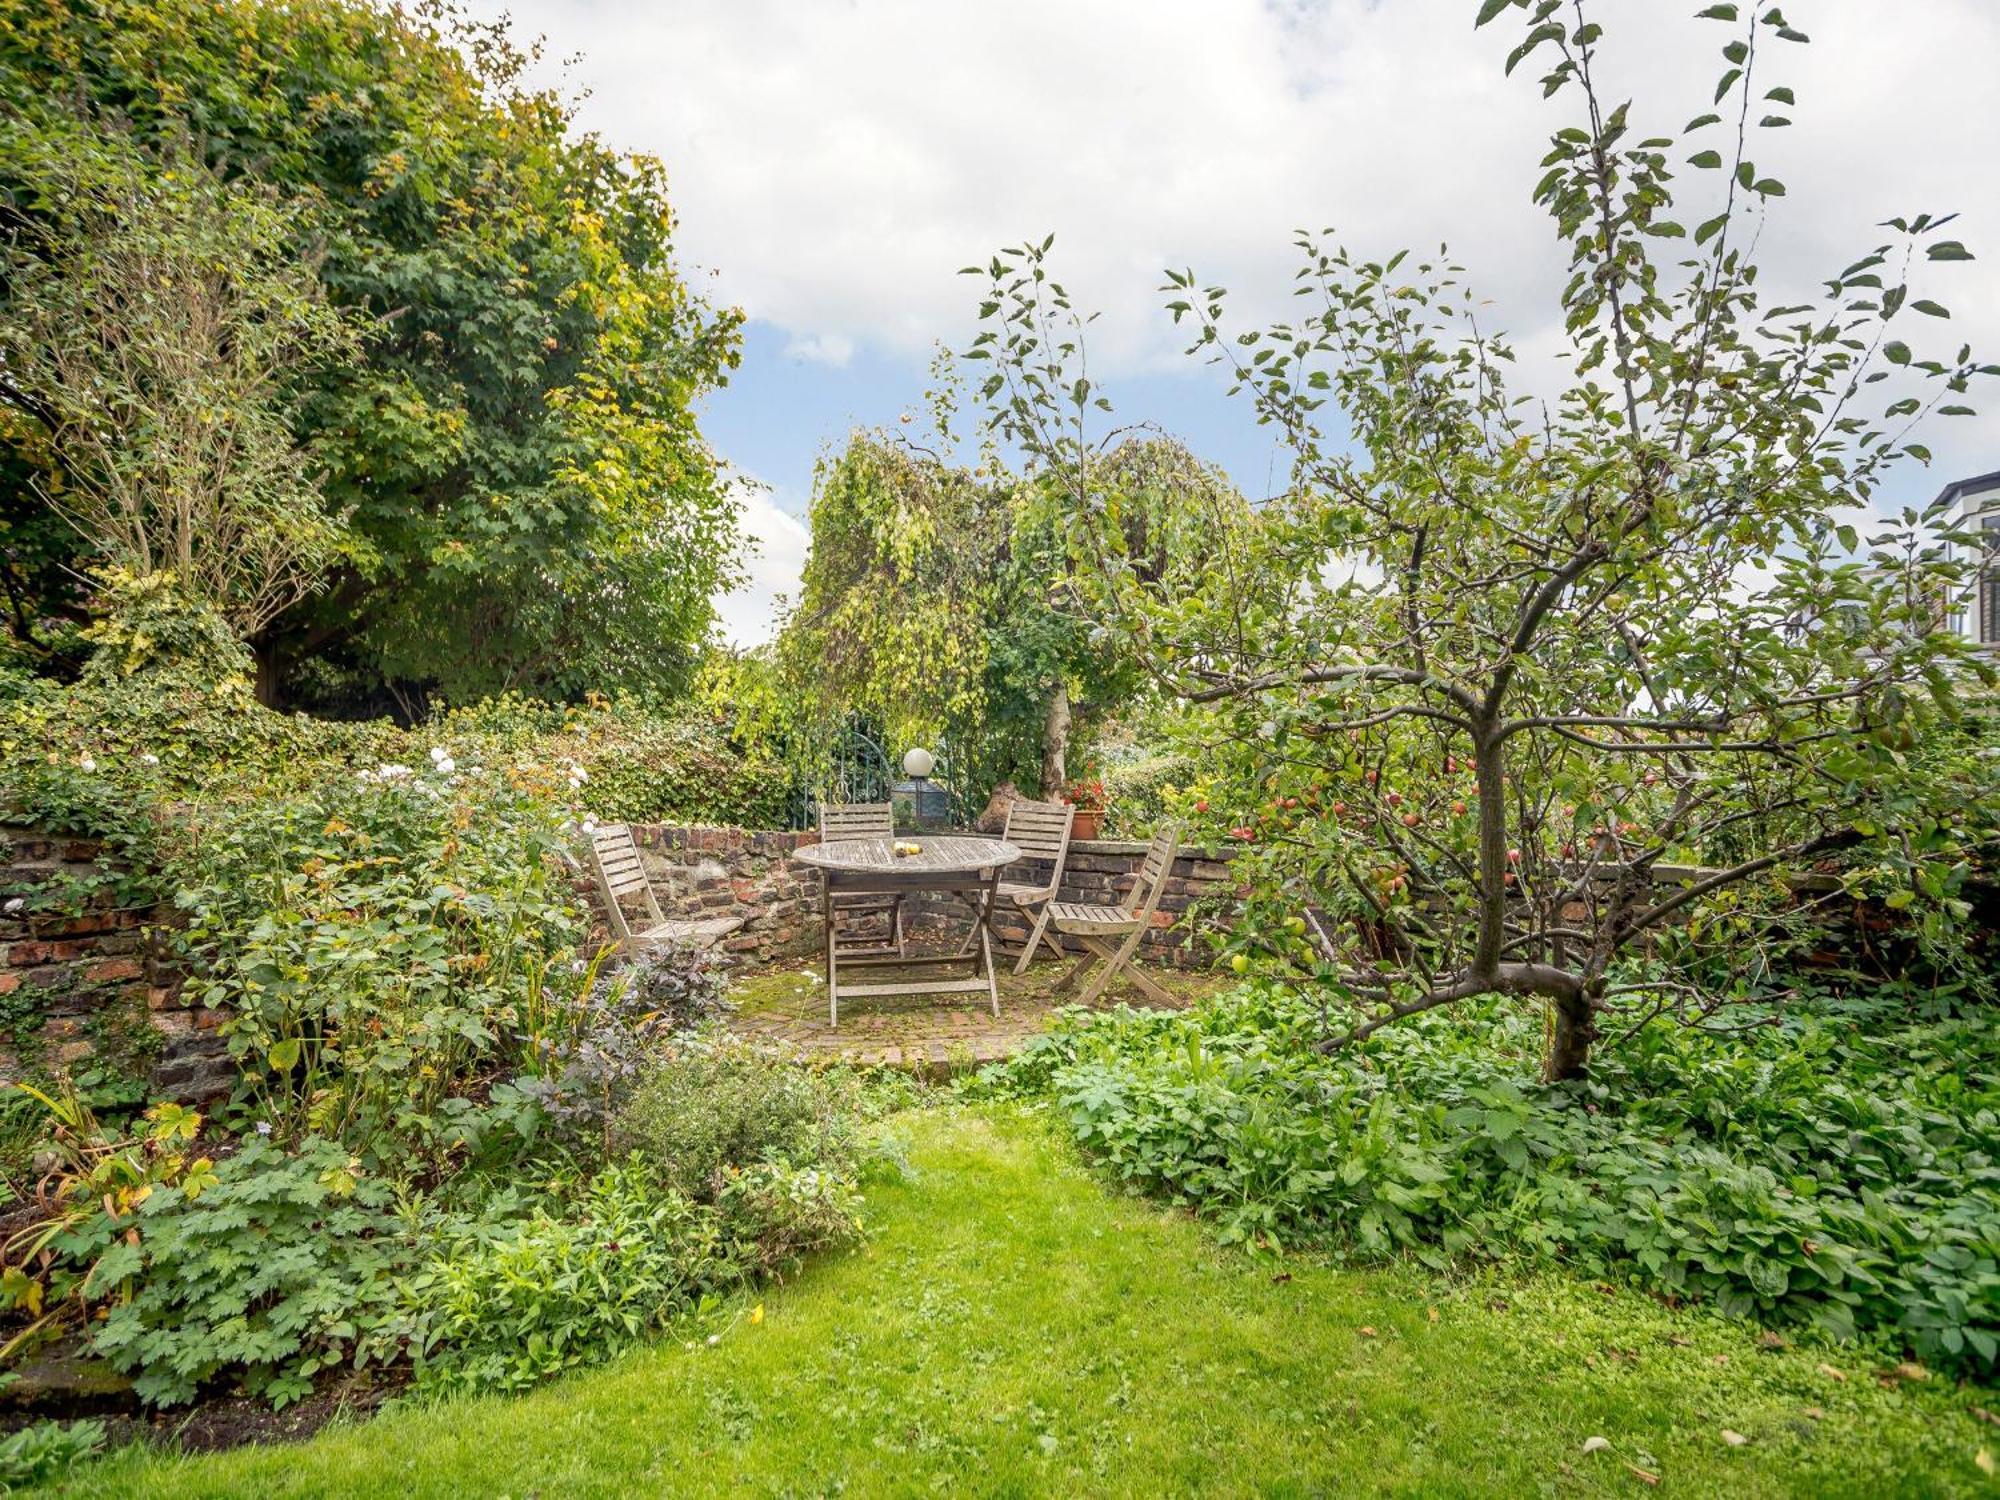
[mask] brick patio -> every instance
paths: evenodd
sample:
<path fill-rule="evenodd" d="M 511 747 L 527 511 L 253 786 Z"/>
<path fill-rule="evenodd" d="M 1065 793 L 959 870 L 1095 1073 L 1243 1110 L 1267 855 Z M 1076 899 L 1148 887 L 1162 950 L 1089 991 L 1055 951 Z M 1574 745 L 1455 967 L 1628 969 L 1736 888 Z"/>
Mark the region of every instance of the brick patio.
<path fill-rule="evenodd" d="M 1054 1011 L 1070 999 L 1048 993 L 1068 965 L 1043 960 L 1018 979 L 1008 972 L 1012 959 L 1000 959 L 1001 1016 L 995 1019 L 984 1004 L 970 1005 L 963 995 L 870 997 L 843 1003 L 839 1029 L 829 1027 L 823 973 L 817 961 L 792 962 L 740 976 L 731 995 L 740 1008 L 731 1028 L 745 1037 L 779 1043 L 815 1057 L 938 1073 L 1009 1057 L 1027 1039 L 1045 1029 Z M 1146 972 L 1185 1003 L 1213 991 L 1221 981 L 1214 975 L 1148 964 Z M 1097 1005 L 1104 1009 L 1144 1000 L 1130 984 L 1115 983 Z M 956 976 L 966 972 L 962 965 L 947 972 Z"/>

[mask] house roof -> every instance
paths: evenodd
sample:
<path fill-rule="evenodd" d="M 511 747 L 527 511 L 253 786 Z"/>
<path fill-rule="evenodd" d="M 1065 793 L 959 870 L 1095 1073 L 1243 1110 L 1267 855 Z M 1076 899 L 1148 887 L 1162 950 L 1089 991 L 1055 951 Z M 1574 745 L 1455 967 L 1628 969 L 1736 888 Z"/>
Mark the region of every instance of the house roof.
<path fill-rule="evenodd" d="M 1965 496 L 1989 489 L 2000 488 L 2000 469 L 1988 473 L 1958 480 L 1946 485 L 1937 498 L 1937 504 L 1954 502 Z"/>

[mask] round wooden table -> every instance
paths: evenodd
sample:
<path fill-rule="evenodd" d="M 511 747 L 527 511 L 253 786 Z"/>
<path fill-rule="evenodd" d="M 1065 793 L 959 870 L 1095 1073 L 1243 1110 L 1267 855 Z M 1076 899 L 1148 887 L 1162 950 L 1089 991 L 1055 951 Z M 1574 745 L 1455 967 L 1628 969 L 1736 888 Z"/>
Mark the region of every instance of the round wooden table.
<path fill-rule="evenodd" d="M 995 1017 L 1000 1012 L 992 958 L 990 927 L 1001 869 L 1021 857 L 1021 850 L 1004 840 L 974 835 L 913 834 L 900 838 L 843 839 L 799 848 L 792 858 L 821 871 L 830 1023 L 837 1028 L 840 999 L 873 996 L 986 992 Z M 840 955 L 835 937 L 834 910 L 835 896 L 854 894 L 903 894 L 917 892 L 952 893 L 968 901 L 974 912 L 973 928 L 961 950 L 951 955 L 910 958 L 899 953 Z M 842 966 L 934 967 L 969 961 L 973 964 L 972 976 L 843 985 L 839 977 Z M 919 846 L 918 854 L 895 854 L 897 844 Z"/>

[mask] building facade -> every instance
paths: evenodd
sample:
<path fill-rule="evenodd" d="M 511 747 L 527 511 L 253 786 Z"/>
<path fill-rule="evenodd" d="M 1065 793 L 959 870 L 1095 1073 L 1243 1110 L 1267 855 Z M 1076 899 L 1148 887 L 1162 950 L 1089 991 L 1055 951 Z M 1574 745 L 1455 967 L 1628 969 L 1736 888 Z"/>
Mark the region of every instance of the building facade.
<path fill-rule="evenodd" d="M 1979 642 L 2000 649 L 2000 470 L 1953 482 L 1940 494 L 1940 501 L 1954 506 L 1957 519 L 1965 529 L 1978 533 L 1983 542 L 1979 577 L 1963 611 L 1957 617 L 1960 630 Z"/>

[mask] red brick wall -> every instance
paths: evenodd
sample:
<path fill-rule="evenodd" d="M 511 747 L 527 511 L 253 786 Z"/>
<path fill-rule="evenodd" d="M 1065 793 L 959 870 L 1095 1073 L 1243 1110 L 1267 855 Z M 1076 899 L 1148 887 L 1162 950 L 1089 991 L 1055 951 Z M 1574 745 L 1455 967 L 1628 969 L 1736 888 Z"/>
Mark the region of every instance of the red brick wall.
<path fill-rule="evenodd" d="M 101 847 L 93 840 L 46 837 L 29 829 L 0 827 L 0 1078 L 46 1077 L 56 1066 L 78 1071 L 96 1063 L 146 1079 L 153 1093 L 189 1099 L 205 1098 L 228 1088 L 235 1078 L 215 1029 L 222 1017 L 184 1004 L 178 977 L 163 961 L 155 931 L 171 914 L 153 909 L 119 908 L 113 891 L 99 888 L 76 910 L 37 910 L 37 895 L 105 873 Z"/>
<path fill-rule="evenodd" d="M 816 841 L 816 833 L 757 831 L 730 828 L 645 825 L 633 829 L 663 912 L 670 917 L 741 916 L 745 924 L 720 945 L 734 959 L 752 964 L 818 952 L 822 939 L 819 914 L 820 888 L 816 871 L 791 859 L 793 851 Z M 1177 860 L 1146 943 L 1148 951 L 1165 962 L 1205 964 L 1208 951 L 1192 939 L 1235 899 L 1228 863 L 1234 850 L 1192 851 Z M 1115 903 L 1143 862 L 1146 845 L 1119 841 L 1078 841 L 1072 845 L 1061 893 L 1062 900 Z M 944 937 L 963 929 L 968 909 L 955 899 L 942 898 L 911 902 L 919 931 Z M 996 932 L 1010 945 L 1026 941 L 1028 928 L 1009 907 L 996 922 Z"/>

